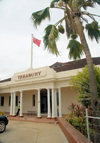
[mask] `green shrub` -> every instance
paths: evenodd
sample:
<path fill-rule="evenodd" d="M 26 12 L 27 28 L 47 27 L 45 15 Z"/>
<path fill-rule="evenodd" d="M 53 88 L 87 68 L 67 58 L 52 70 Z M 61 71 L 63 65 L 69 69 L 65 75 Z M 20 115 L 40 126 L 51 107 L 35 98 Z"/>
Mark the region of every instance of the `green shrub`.
<path fill-rule="evenodd" d="M 81 105 L 79 105 L 72 103 L 69 108 L 70 112 L 71 113 L 66 116 L 66 120 L 73 126 L 80 131 L 83 135 L 87 136 L 87 132 L 86 123 L 85 111 L 86 107 Z M 90 128 L 92 134 L 93 131 L 90 123 Z M 89 115 L 91 115 L 91 111 L 89 108 Z"/>
<path fill-rule="evenodd" d="M 91 98 L 89 86 L 89 77 L 88 66 L 84 66 L 86 67 L 80 72 L 77 72 L 79 73 L 75 76 L 72 76 L 71 79 L 70 84 L 78 90 L 79 96 L 78 100 L 82 105 L 87 107 L 91 105 Z M 95 66 L 94 64 L 94 67 L 96 81 L 98 94 L 98 98 L 100 99 L 100 68 Z"/>

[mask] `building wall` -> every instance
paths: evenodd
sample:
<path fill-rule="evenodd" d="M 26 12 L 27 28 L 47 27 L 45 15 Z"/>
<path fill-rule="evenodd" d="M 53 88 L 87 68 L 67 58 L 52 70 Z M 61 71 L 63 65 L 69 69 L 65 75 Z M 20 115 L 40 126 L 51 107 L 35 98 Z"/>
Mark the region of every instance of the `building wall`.
<path fill-rule="evenodd" d="M 23 93 L 23 113 L 28 113 L 28 111 L 37 111 L 37 91 L 35 90 L 33 91 L 27 91 Z M 35 95 L 35 106 L 33 106 L 33 95 Z"/>
<path fill-rule="evenodd" d="M 10 94 L 0 94 L 0 112 L 10 112 L 9 99 Z M 4 96 L 4 106 L 1 106 L 1 96 Z"/>
<path fill-rule="evenodd" d="M 28 111 L 37 111 L 37 91 L 35 90 L 33 91 L 27 91 L 23 92 L 23 113 L 28 113 Z M 11 94 L 0 94 L 0 112 L 10 112 L 9 100 L 9 96 L 11 96 Z M 4 96 L 4 106 L 1 106 L 1 96 Z M 18 101 L 20 101 L 20 96 L 19 92 L 16 92 L 16 96 L 18 96 Z M 33 95 L 35 95 L 35 106 L 33 106 Z M 15 106 L 15 112 L 17 112 L 17 106 Z"/>
<path fill-rule="evenodd" d="M 67 87 L 65 88 L 61 88 L 61 96 L 62 94 L 61 98 L 62 110 L 62 114 L 67 114 L 69 111 L 68 107 L 72 104 L 70 103 L 75 103 L 79 104 L 78 101 L 78 94 L 76 90 L 77 89 L 75 89 L 71 87 Z"/>

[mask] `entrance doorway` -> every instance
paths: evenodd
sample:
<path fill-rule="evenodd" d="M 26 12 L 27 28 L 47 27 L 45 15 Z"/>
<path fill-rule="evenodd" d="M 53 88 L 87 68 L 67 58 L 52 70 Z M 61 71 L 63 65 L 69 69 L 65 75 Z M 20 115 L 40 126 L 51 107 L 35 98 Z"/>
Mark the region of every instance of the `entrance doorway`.
<path fill-rule="evenodd" d="M 41 113 L 47 113 L 47 90 L 46 89 L 42 89 L 40 92 L 40 99 L 41 103 L 40 101 L 41 105 Z"/>

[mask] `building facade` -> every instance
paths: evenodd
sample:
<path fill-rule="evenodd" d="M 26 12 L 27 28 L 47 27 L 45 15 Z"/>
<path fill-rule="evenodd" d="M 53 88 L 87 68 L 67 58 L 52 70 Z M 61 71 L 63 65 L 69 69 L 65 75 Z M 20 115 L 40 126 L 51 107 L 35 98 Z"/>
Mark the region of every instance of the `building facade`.
<path fill-rule="evenodd" d="M 82 69 L 86 64 L 86 60 L 84 59 L 76 62 L 60 63 L 56 63 L 53 65 L 49 67 L 45 67 L 36 69 L 29 69 L 25 71 L 17 73 L 14 74 L 13 77 L 5 80 L 0 81 L 0 112 L 6 112 L 11 115 L 14 116 L 16 115 L 18 103 L 20 100 L 20 116 L 22 116 L 29 113 L 34 114 L 38 117 L 41 117 L 46 114 L 47 118 L 54 118 L 58 116 L 62 117 L 61 116 L 68 113 L 68 109 L 69 105 L 73 102 L 78 104 L 78 92 L 69 84 L 70 78 L 71 76 L 75 76 L 78 72 L 82 70 Z M 100 58 L 94 58 L 93 60 L 95 65 L 99 66 L 100 64 Z"/>

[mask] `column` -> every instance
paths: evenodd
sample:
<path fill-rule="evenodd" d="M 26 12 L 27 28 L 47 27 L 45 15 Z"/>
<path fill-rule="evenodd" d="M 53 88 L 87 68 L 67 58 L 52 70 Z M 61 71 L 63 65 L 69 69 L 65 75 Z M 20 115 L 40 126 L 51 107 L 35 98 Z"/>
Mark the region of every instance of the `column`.
<path fill-rule="evenodd" d="M 23 92 L 21 90 L 20 95 L 20 116 L 23 116 L 22 110 L 23 108 L 22 109 L 23 105 Z"/>
<path fill-rule="evenodd" d="M 13 116 L 15 116 L 15 99 L 16 93 L 14 91 L 13 96 Z"/>
<path fill-rule="evenodd" d="M 50 89 L 48 89 L 47 92 L 48 105 L 48 118 L 50 118 L 51 117 L 50 112 Z"/>
<path fill-rule="evenodd" d="M 10 104 L 10 115 L 13 115 L 13 93 L 11 91 L 11 95 Z"/>
<path fill-rule="evenodd" d="M 61 106 L 61 88 L 58 89 L 59 93 L 59 117 L 62 117 Z"/>
<path fill-rule="evenodd" d="M 55 118 L 55 98 L 54 89 L 52 89 L 52 118 Z"/>
<path fill-rule="evenodd" d="M 40 118 L 41 117 L 40 110 L 40 89 L 38 89 L 38 117 Z"/>

